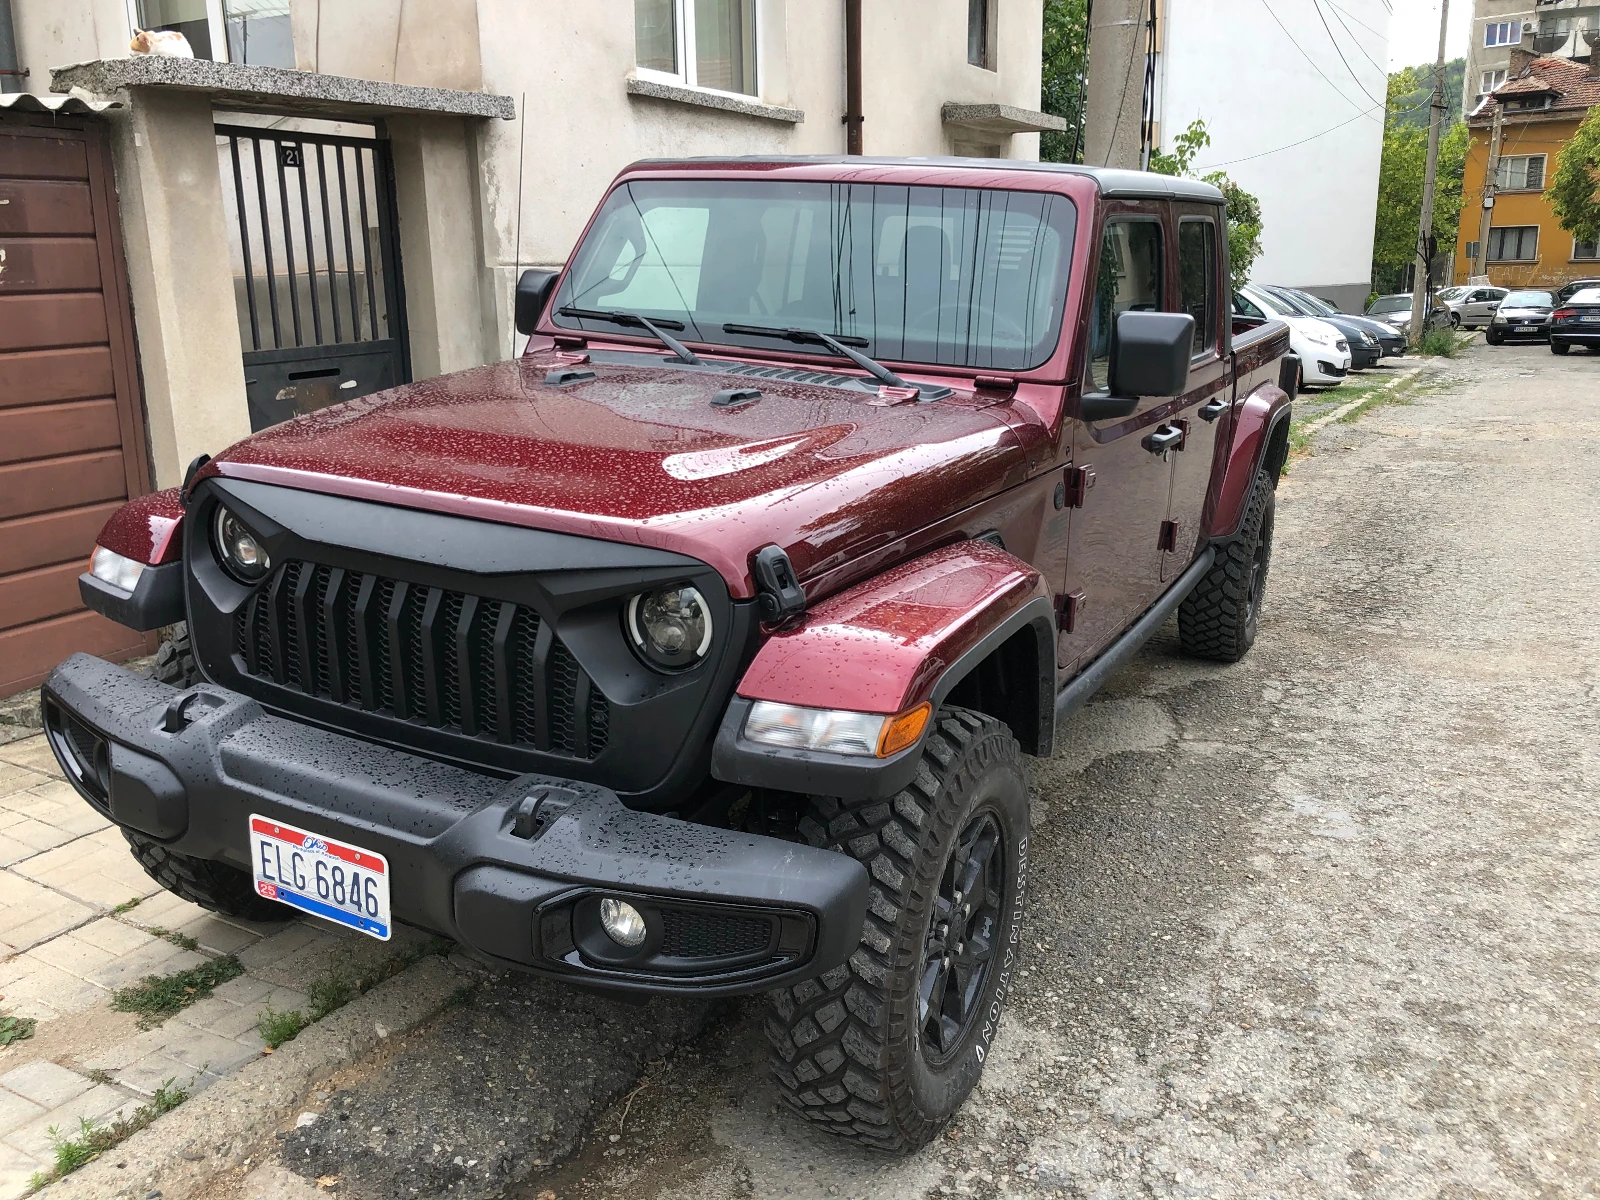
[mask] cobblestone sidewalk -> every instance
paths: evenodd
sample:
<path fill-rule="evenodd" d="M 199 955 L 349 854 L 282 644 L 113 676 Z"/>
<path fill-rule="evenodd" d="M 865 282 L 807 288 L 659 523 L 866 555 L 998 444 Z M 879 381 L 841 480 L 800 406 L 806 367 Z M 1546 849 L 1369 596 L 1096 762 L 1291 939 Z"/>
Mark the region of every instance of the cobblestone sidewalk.
<path fill-rule="evenodd" d="M 81 1118 L 108 1125 L 143 1105 L 166 1080 L 195 1093 L 264 1052 L 256 1024 L 264 1009 L 309 1011 L 306 990 L 325 977 L 353 984 L 421 936 L 401 929 L 389 944 L 294 919 L 270 925 L 222 918 L 162 891 L 134 861 L 121 834 L 80 799 L 61 775 L 42 735 L 0 744 L 0 1013 L 38 1020 L 34 1035 L 0 1050 L 0 1200 L 23 1196 L 34 1173 L 47 1170 L 53 1161 L 51 1131 L 76 1132 Z M 111 993 L 152 975 L 164 976 L 230 953 L 237 956 L 245 972 L 155 1028 L 140 1030 L 136 1016 L 111 1010 Z"/>

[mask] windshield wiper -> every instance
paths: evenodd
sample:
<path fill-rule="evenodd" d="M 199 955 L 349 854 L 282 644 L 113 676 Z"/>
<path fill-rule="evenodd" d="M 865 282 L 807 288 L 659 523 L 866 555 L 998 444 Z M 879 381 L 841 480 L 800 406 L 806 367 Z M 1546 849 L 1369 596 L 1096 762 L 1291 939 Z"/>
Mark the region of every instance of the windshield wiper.
<path fill-rule="evenodd" d="M 670 319 L 655 320 L 641 315 L 618 311 L 590 309 L 563 305 L 558 311 L 560 315 L 581 319 L 603 320 L 623 326 L 644 328 L 665 345 L 679 361 L 689 364 L 700 365 L 701 361 L 695 354 L 679 341 L 663 330 L 669 328 L 682 331 L 686 328 L 683 322 Z"/>
<path fill-rule="evenodd" d="M 942 387 L 929 387 L 911 384 L 868 356 L 853 348 L 851 344 L 864 346 L 869 344 L 866 339 L 856 337 L 838 338 L 815 330 L 731 323 L 724 323 L 722 331 L 730 334 L 779 338 L 797 344 L 822 345 L 839 355 L 850 359 L 880 382 L 891 387 L 908 388 L 930 399 L 939 399 L 950 394 L 950 389 Z"/>

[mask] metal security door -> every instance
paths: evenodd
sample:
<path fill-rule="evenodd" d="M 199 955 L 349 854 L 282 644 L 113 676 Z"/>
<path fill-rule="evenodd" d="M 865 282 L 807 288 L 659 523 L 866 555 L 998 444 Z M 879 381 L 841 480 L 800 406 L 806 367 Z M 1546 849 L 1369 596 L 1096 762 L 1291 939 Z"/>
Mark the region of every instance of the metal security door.
<path fill-rule="evenodd" d="M 410 380 L 390 153 L 386 141 L 269 129 L 218 125 L 220 163 L 233 214 L 234 272 L 250 418 L 253 431 Z"/>

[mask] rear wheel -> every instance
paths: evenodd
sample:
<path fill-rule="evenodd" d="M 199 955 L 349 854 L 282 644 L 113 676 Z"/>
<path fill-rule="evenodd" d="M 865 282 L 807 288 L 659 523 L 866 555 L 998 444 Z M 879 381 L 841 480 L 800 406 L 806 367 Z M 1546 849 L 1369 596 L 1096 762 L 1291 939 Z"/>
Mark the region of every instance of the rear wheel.
<path fill-rule="evenodd" d="M 1553 340 L 1550 342 L 1550 349 L 1553 354 L 1565 356 L 1570 352 L 1570 344 Z"/>
<path fill-rule="evenodd" d="M 1275 517 L 1275 488 L 1272 476 L 1262 469 L 1256 475 L 1238 536 L 1222 548 L 1213 564 L 1182 602 L 1178 613 L 1180 641 L 1186 653 L 1199 657 L 1230 662 L 1241 660 L 1254 643 L 1270 565 Z"/>
<path fill-rule="evenodd" d="M 1449 315 L 1449 321 L 1452 328 L 1459 328 L 1461 323 L 1461 318 L 1459 314 L 1453 311 Z"/>
<path fill-rule="evenodd" d="M 778 1090 L 788 1105 L 824 1129 L 878 1149 L 906 1153 L 931 1140 L 975 1087 L 1015 975 L 1028 852 L 1028 802 L 1020 749 L 1006 726 L 990 717 L 955 707 L 940 712 L 912 784 L 889 799 L 857 801 L 814 797 L 800 828 L 811 843 L 852 855 L 867 866 L 872 880 L 860 944 L 848 962 L 816 979 L 773 992 L 767 1027 Z"/>

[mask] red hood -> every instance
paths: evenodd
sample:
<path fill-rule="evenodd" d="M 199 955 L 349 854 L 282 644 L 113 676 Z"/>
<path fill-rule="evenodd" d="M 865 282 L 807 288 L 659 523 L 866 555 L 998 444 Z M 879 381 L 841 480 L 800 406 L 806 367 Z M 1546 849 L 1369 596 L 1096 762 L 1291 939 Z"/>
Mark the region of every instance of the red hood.
<path fill-rule="evenodd" d="M 222 475 L 674 550 L 707 562 L 723 575 L 734 595 L 750 596 L 749 555 L 770 542 L 784 547 L 803 580 L 990 496 L 1021 475 L 1024 457 L 1014 432 L 998 417 L 957 401 L 880 407 L 868 393 L 691 370 L 591 363 L 596 380 L 558 388 L 543 383 L 555 361 L 540 354 L 400 387 L 299 418 L 234 445 L 206 469 Z M 762 400 L 730 410 L 709 405 L 713 392 L 738 385 L 760 387 Z"/>

